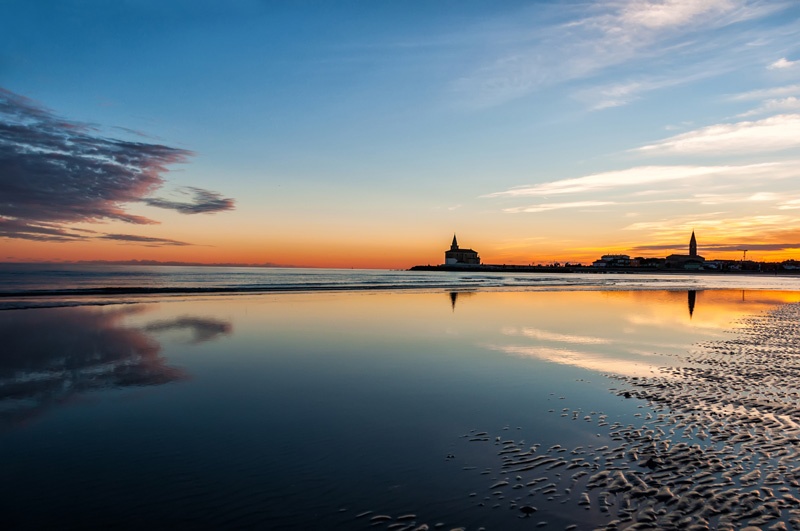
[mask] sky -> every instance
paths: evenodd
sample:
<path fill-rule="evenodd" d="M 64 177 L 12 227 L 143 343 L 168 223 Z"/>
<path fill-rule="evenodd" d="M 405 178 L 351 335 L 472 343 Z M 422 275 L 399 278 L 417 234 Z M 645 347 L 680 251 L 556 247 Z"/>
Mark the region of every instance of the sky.
<path fill-rule="evenodd" d="M 652 257 L 687 251 L 691 231 L 696 232 L 699 253 L 709 259 L 749 259 L 771 261 L 800 258 L 800 3 L 794 0 L 392 1 L 125 0 L 0 0 L 0 261 L 142 260 L 358 268 L 398 268 L 441 263 L 455 233 L 461 246 L 477 250 L 485 264 L 590 263 L 609 252 Z"/>

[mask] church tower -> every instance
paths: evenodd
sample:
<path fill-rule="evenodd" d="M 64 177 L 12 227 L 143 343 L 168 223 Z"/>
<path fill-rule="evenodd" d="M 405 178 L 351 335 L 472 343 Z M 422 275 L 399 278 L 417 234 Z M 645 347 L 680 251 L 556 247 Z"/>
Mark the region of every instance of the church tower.
<path fill-rule="evenodd" d="M 480 265 L 480 258 L 477 252 L 471 249 L 465 249 L 459 248 L 456 236 L 454 233 L 450 249 L 445 252 L 445 265 L 455 266 Z"/>
<path fill-rule="evenodd" d="M 697 244 L 695 234 L 693 230 L 691 237 L 689 247 L 689 255 L 692 256 L 697 256 Z"/>

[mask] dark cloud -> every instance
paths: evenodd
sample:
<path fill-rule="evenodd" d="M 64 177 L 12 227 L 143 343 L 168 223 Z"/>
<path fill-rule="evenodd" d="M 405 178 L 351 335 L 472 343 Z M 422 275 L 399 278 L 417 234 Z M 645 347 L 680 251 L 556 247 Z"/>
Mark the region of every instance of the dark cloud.
<path fill-rule="evenodd" d="M 211 213 L 220 211 L 229 210 L 234 208 L 234 200 L 230 198 L 223 198 L 220 194 L 194 187 L 186 187 L 179 190 L 179 193 L 192 195 L 192 199 L 188 202 L 171 201 L 166 199 L 158 198 L 147 198 L 143 200 L 146 204 L 156 207 L 175 210 L 183 214 Z"/>
<path fill-rule="evenodd" d="M 120 242 L 139 243 L 149 246 L 162 246 L 166 245 L 173 246 L 181 246 L 192 245 L 188 243 L 175 240 L 152 237 L 148 237 L 124 234 L 106 234 L 98 238 L 102 239 L 115 240 Z"/>
<path fill-rule="evenodd" d="M 753 251 L 780 251 L 796 249 L 800 248 L 800 243 L 783 243 L 761 244 L 753 244 L 741 243 L 734 245 L 724 245 L 720 244 L 716 245 L 703 246 L 703 248 L 712 251 L 740 251 L 744 250 Z"/>
<path fill-rule="evenodd" d="M 800 243 L 764 243 L 760 244 L 746 243 L 741 243 L 737 244 L 704 244 L 699 250 L 699 254 L 707 254 L 714 251 L 721 252 L 731 252 L 747 250 L 750 251 L 780 251 L 800 249 Z M 633 251 L 679 251 L 684 252 L 688 249 L 686 245 L 644 245 L 635 247 L 634 246 Z"/>
<path fill-rule="evenodd" d="M 193 153 L 189 151 L 154 143 L 135 142 L 105 137 L 93 126 L 60 118 L 31 100 L 0 88 L 0 237 L 61 242 L 89 238 L 68 226 L 73 223 L 114 220 L 141 225 L 157 223 L 150 219 L 128 213 L 125 209 L 127 203 L 142 202 L 175 209 L 183 213 L 214 212 L 233 208 L 233 200 L 224 198 L 214 192 L 190 187 L 194 199 L 188 203 L 175 203 L 151 197 L 164 183 L 163 175 L 170 165 L 185 162 Z"/>
<path fill-rule="evenodd" d="M 78 240 L 86 237 L 76 231 L 66 230 L 56 225 L 48 224 L 32 224 L 25 221 L 0 217 L 0 237 L 16 238 L 37 241 L 58 241 L 65 242 Z"/>

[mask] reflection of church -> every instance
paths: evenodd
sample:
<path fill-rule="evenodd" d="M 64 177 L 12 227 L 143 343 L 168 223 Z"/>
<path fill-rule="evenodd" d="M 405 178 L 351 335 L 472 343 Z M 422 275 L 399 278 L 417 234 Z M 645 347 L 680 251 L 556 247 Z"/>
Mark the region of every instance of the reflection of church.
<path fill-rule="evenodd" d="M 478 252 L 471 249 L 465 249 L 459 248 L 457 241 L 456 236 L 454 235 L 450 249 L 445 252 L 445 265 L 479 265 L 480 263 Z"/>
<path fill-rule="evenodd" d="M 689 255 L 671 254 L 666 259 L 666 264 L 668 268 L 693 269 L 702 269 L 705 259 L 705 258 L 697 254 L 697 243 L 694 231 L 693 230 L 691 237 L 689 247 Z"/>

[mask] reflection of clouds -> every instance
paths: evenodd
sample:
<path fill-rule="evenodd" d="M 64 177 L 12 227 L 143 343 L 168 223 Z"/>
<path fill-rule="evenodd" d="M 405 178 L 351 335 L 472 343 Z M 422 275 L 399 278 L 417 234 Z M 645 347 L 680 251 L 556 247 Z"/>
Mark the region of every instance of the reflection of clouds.
<path fill-rule="evenodd" d="M 0 355 L 0 426 L 25 420 L 85 392 L 100 389 L 164 384 L 186 378 L 186 372 L 167 365 L 161 354 L 161 345 L 147 332 L 149 327 L 160 329 L 176 327 L 189 327 L 194 331 L 194 343 L 207 340 L 230 331 L 230 323 L 185 317 L 180 319 L 146 326 L 142 329 L 124 326 L 123 321 L 126 316 L 143 311 L 135 307 L 107 310 L 80 307 L 6 312 L 0 313 L 0 335 L 3 339 L 3 351 Z"/>
<path fill-rule="evenodd" d="M 505 327 L 502 331 L 503 335 L 514 336 L 521 336 L 535 339 L 562 343 L 583 344 L 606 344 L 610 343 L 610 339 L 596 337 L 557 333 L 544 330 L 525 327 L 526 328 L 519 329 L 512 327 Z"/>
<path fill-rule="evenodd" d="M 156 332 L 174 330 L 189 330 L 192 335 L 191 344 L 196 344 L 212 340 L 222 335 L 231 333 L 232 327 L 230 323 L 213 319 L 207 318 L 185 316 L 171 320 L 156 321 L 145 326 L 143 330 L 150 332 Z"/>
<path fill-rule="evenodd" d="M 649 373 L 651 369 L 650 365 L 637 363 L 630 360 L 600 356 L 590 353 L 568 349 L 539 347 L 489 345 L 489 349 L 520 357 L 529 357 L 565 365 L 569 365 L 604 373 L 613 373 L 618 375 L 639 376 Z"/>

